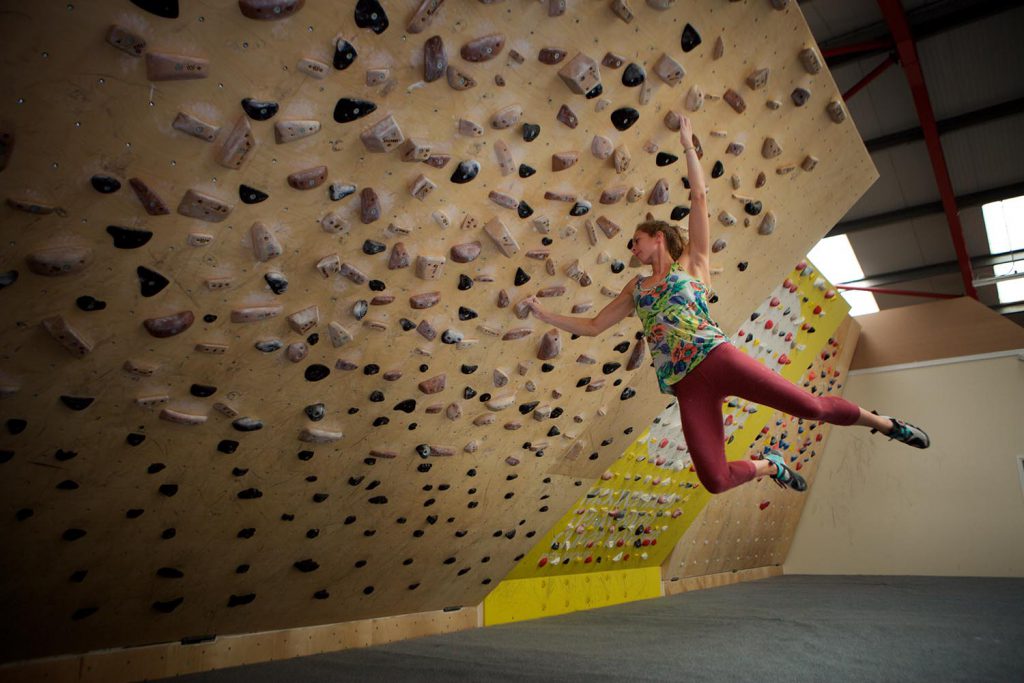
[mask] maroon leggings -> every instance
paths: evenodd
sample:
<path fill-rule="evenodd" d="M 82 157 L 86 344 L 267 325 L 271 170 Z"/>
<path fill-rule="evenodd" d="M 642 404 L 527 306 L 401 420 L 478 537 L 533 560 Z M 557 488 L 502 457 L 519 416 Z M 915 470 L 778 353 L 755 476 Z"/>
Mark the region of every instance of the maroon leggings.
<path fill-rule="evenodd" d="M 833 396 L 817 396 L 798 387 L 728 343 L 722 343 L 673 387 L 680 409 L 683 432 L 698 479 L 710 493 L 720 493 L 754 479 L 756 467 L 750 460 L 726 462 L 722 407 L 726 396 L 736 396 L 783 411 L 793 416 L 841 425 L 853 425 L 861 414 L 858 406 L 842 398 Z"/>

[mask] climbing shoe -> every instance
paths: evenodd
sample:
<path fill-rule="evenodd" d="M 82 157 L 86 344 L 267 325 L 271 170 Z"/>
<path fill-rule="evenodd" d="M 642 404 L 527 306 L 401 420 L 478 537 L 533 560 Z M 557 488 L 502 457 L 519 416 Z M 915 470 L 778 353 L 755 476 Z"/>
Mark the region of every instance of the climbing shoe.
<path fill-rule="evenodd" d="M 887 435 L 890 440 L 896 440 L 921 449 L 928 448 L 930 444 L 930 439 L 926 432 L 915 426 L 898 419 L 887 416 L 881 416 L 890 420 L 893 425 L 891 432 Z M 871 433 L 875 433 L 877 430 L 872 428 Z"/>
<path fill-rule="evenodd" d="M 777 485 L 783 488 L 790 488 L 797 491 L 805 491 L 807 487 L 806 482 L 802 476 L 788 466 L 785 462 L 782 454 L 777 451 L 772 450 L 764 453 L 763 458 L 772 462 L 777 466 L 777 473 L 770 475 Z"/>

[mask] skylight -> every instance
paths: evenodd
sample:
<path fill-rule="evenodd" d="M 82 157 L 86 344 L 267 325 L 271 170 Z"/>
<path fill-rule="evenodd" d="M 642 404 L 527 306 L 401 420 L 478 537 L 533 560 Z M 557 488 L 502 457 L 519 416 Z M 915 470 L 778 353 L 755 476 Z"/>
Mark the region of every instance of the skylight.
<path fill-rule="evenodd" d="M 983 205 L 982 209 L 991 253 L 995 254 L 1024 249 L 1024 196 L 1018 197 Z M 994 277 L 1004 277 L 1019 273 L 1023 276 L 996 283 L 997 291 L 1000 303 L 1012 303 L 1024 300 L 1024 261 L 1016 261 L 1012 263 L 1001 264 L 994 266 Z"/>
<path fill-rule="evenodd" d="M 823 239 L 808 253 L 808 258 L 828 280 L 834 284 L 862 279 L 864 274 L 850 244 L 848 237 L 844 234 Z M 839 290 L 843 297 L 851 307 L 850 315 L 855 316 L 878 312 L 879 309 L 873 293 L 853 290 Z"/>

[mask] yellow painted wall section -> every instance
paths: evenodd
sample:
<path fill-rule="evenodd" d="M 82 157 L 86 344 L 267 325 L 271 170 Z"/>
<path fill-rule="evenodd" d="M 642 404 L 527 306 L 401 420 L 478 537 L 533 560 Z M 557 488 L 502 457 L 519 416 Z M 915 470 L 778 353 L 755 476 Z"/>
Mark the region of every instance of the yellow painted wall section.
<path fill-rule="evenodd" d="M 484 625 L 488 626 L 551 616 L 663 596 L 661 573 L 657 567 L 644 568 L 562 576 L 504 580 L 484 601 Z"/>

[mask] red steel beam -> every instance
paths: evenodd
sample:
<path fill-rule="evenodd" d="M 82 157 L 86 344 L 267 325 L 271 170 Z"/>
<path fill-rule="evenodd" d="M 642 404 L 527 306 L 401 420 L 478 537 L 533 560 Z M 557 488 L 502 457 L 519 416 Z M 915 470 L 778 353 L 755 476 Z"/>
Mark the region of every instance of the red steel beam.
<path fill-rule="evenodd" d="M 925 138 L 935 177 L 957 255 L 966 295 L 976 299 L 978 295 L 973 284 L 973 276 L 960 221 L 954 192 L 945 160 L 934 114 L 930 101 L 922 69 L 907 19 L 900 0 L 878 0 L 878 4 L 894 38 L 899 57 L 912 92 L 919 119 Z"/>
<path fill-rule="evenodd" d="M 960 295 L 945 294 L 895 289 L 868 287 L 862 287 L 839 285 L 835 285 L 836 289 L 844 290 L 865 291 L 875 293 L 897 295 L 912 296 L 928 298 L 949 299 L 960 298 Z"/>
<path fill-rule="evenodd" d="M 845 92 L 843 94 L 844 101 L 848 101 L 857 93 L 880 75 L 897 61 L 894 54 L 890 53 L 881 63 Z"/>
<path fill-rule="evenodd" d="M 878 40 L 874 41 L 844 45 L 822 50 L 823 57 L 827 59 L 831 57 L 872 51 L 890 48 L 894 45 L 891 40 Z"/>

